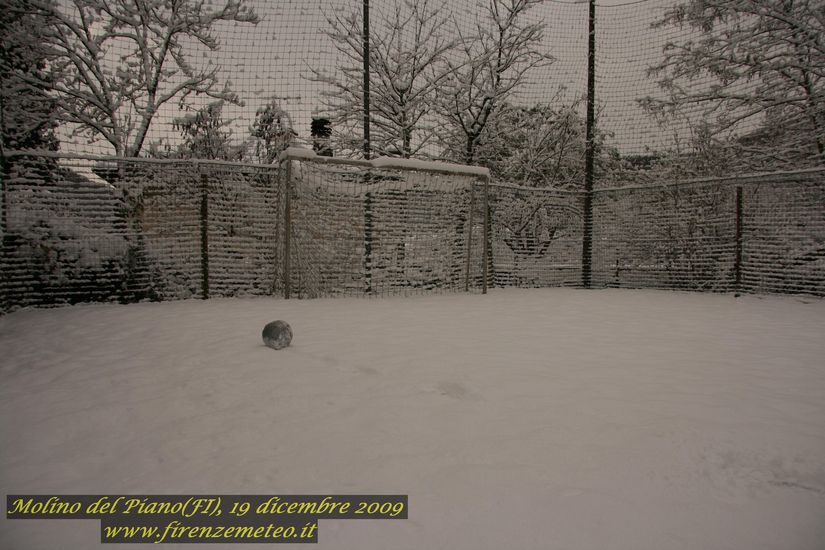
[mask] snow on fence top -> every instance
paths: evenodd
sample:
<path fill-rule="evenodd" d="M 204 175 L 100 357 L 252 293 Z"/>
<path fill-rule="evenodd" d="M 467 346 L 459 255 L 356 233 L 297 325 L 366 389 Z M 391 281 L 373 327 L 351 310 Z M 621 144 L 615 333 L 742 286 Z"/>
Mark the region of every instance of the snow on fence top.
<path fill-rule="evenodd" d="M 306 148 L 293 146 L 288 148 L 279 155 L 279 160 L 305 160 L 317 162 L 346 164 L 383 169 L 393 169 L 410 170 L 461 175 L 467 175 L 489 180 L 490 172 L 488 168 L 479 166 L 463 165 L 442 162 L 390 157 L 380 157 L 369 160 L 356 160 L 319 156 L 313 151 Z"/>

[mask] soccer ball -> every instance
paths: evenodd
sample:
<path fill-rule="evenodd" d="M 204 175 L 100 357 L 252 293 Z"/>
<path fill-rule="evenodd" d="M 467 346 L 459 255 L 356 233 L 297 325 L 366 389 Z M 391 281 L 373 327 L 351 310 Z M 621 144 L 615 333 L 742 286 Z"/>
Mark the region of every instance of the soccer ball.
<path fill-rule="evenodd" d="M 262 334 L 263 341 L 266 346 L 278 350 L 285 348 L 290 344 L 292 337 L 292 331 L 290 325 L 284 321 L 280 320 L 276 320 L 267 324 L 264 328 Z"/>

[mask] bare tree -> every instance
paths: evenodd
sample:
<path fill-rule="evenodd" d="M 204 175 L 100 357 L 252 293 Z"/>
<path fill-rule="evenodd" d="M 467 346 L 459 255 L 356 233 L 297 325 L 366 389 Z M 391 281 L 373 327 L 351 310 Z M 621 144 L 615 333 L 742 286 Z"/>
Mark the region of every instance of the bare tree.
<path fill-rule="evenodd" d="M 446 77 L 444 55 L 456 43 L 444 33 L 447 18 L 435 0 L 397 0 L 387 16 L 371 18 L 369 63 L 370 69 L 370 144 L 372 149 L 381 154 L 408 158 L 417 154 L 431 142 L 435 134 L 435 121 L 427 116 L 439 85 Z M 312 69 L 311 80 L 329 87 L 321 93 L 324 105 L 332 116 L 334 138 L 344 150 L 357 151 L 362 147 L 363 93 L 363 30 L 360 11 L 356 10 L 344 16 L 337 14 L 328 18 L 329 28 L 326 33 L 345 60 L 336 75 L 320 69 Z"/>
<path fill-rule="evenodd" d="M 668 10 L 656 26 L 686 27 L 692 31 L 690 38 L 665 44 L 663 62 L 649 69 L 650 74 L 659 77 L 659 84 L 667 94 L 666 99 L 643 98 L 640 103 L 651 112 L 662 117 L 691 116 L 701 119 L 696 135 L 703 140 L 716 139 L 735 145 L 732 157 L 760 157 L 769 159 L 777 167 L 789 161 L 798 166 L 803 157 L 820 164 L 825 163 L 825 1 L 817 0 L 688 0 Z"/>
<path fill-rule="evenodd" d="M 447 63 L 449 67 L 448 77 L 439 88 L 438 110 L 448 123 L 447 131 L 441 134 L 448 156 L 468 164 L 476 162 L 476 150 L 480 139 L 491 119 L 497 111 L 525 81 L 528 74 L 532 69 L 552 63 L 554 58 L 540 49 L 545 24 L 541 22 L 524 21 L 530 9 L 542 0 L 489 0 L 483 11 L 483 16 L 476 22 L 474 32 L 468 33 L 456 23 L 456 31 L 461 40 Z"/>
<path fill-rule="evenodd" d="M 108 141 L 118 156 L 139 156 L 153 119 L 161 106 L 173 100 L 183 103 L 190 94 L 203 94 L 214 99 L 239 104 L 239 99 L 226 85 L 220 89 L 217 75 L 218 67 L 202 68 L 192 64 L 187 55 L 187 45 L 198 43 L 212 51 L 219 49 L 219 41 L 212 29 L 215 23 L 222 21 L 256 24 L 259 17 L 241 0 L 223 0 L 216 9 L 209 3 L 196 0 L 72 0 L 56 9 L 48 0 L 30 0 L 38 12 L 49 18 L 52 24 L 45 37 L 48 61 L 56 80 L 47 85 L 60 99 L 58 113 L 62 121 L 73 125 L 75 134 Z M 43 84 L 32 75 L 32 83 Z"/>

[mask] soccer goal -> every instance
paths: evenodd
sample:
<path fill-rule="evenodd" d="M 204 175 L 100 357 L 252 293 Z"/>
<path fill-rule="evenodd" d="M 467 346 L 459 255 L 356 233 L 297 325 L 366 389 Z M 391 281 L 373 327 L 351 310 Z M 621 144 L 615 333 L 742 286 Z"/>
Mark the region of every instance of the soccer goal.
<path fill-rule="evenodd" d="M 371 161 L 343 159 L 319 156 L 306 149 L 291 148 L 282 153 L 282 228 L 279 237 L 282 241 L 281 289 L 285 297 L 313 297 L 333 295 L 375 295 L 412 293 L 422 291 L 487 289 L 487 268 L 489 213 L 489 172 L 483 168 L 406 159 L 380 158 Z"/>

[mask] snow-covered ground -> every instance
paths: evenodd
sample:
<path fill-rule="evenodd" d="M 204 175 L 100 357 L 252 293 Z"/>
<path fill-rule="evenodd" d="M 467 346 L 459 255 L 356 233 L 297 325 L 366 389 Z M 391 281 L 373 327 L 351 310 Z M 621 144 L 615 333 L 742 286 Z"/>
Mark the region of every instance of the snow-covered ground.
<path fill-rule="evenodd" d="M 820 550 L 825 548 L 825 301 L 792 297 L 745 297 L 652 291 L 495 290 L 486 296 L 457 294 L 406 298 L 317 300 L 227 299 L 127 305 L 90 305 L 47 310 L 23 310 L 0 318 L 0 478 L 3 494 L 308 494 L 409 493 L 409 520 L 321 520 L 318 549 L 435 549 Z M 3 520 L 0 524 L 0 549 L 100 548 L 97 520 Z M 292 346 L 277 352 L 262 345 L 260 333 L 266 321 L 287 319 L 295 334 Z"/>

